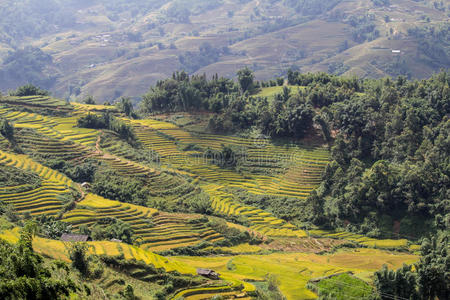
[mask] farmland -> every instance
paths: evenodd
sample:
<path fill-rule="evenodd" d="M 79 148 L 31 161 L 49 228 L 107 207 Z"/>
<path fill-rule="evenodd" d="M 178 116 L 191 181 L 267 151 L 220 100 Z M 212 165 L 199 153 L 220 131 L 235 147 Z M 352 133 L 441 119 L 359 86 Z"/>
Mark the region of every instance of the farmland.
<path fill-rule="evenodd" d="M 314 278 L 349 272 L 366 284 L 371 284 L 371 274 L 385 264 L 392 268 L 398 268 L 404 263 L 413 263 L 419 258 L 409 251 L 410 242 L 405 239 L 377 239 L 354 233 L 303 227 L 298 223 L 288 221 L 278 216 L 279 212 L 245 203 L 244 198 L 268 196 L 278 199 L 293 199 L 303 204 L 312 191 L 318 187 L 330 157 L 328 149 L 321 145 L 305 145 L 293 143 L 278 144 L 265 137 L 247 138 L 238 136 L 193 132 L 161 118 L 131 119 L 121 115 L 111 107 L 96 105 L 73 105 L 46 97 L 5 97 L 0 103 L 0 116 L 15 127 L 15 147 L 20 147 L 22 154 L 14 153 L 14 149 L 8 140 L 1 141 L 0 165 L 32 174 L 40 180 L 34 185 L 14 185 L 0 188 L 0 200 L 13 207 L 18 214 L 27 217 L 53 216 L 62 222 L 71 226 L 71 231 L 94 230 L 101 224 L 113 220 L 130 228 L 135 239 L 133 245 L 118 241 L 103 240 L 87 242 L 89 253 L 94 255 L 121 256 L 126 260 L 136 260 L 163 270 L 193 276 L 198 268 L 213 269 L 221 274 L 221 281 L 211 285 L 184 288 L 169 294 L 172 298 L 201 299 L 219 295 L 228 296 L 245 295 L 246 299 L 254 298 L 257 287 L 266 281 L 269 275 L 277 279 L 279 291 L 288 299 L 314 299 L 318 296 L 306 286 Z M 137 180 L 146 186 L 146 202 L 134 202 L 130 199 L 114 200 L 81 186 L 72 173 L 63 168 L 56 170 L 44 165 L 53 160 L 52 167 L 62 160 L 73 166 L 89 163 L 130 180 Z M 77 127 L 77 119 L 88 114 L 99 114 L 109 110 L 134 130 L 139 146 L 130 145 L 112 131 Z M 37 236 L 33 243 L 34 250 L 47 257 L 69 261 L 70 243 Z M 207 149 L 220 152 L 225 144 L 245 154 L 239 169 L 224 168 L 214 162 L 214 157 L 205 154 Z M 18 227 L 0 232 L 0 237 L 11 242 L 18 242 L 19 231 Z M 209 207 L 194 207 L 183 211 L 182 207 L 193 198 L 202 198 Z M 335 246 L 349 242 L 355 248 L 330 250 Z M 245 240 L 237 241 L 230 238 L 229 232 L 245 236 Z M 261 244 L 255 245 L 255 239 Z"/>

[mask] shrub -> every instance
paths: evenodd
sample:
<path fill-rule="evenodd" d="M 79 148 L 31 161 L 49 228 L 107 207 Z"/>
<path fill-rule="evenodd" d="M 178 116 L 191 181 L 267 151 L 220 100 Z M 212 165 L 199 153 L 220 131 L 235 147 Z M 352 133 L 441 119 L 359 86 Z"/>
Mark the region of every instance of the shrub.
<path fill-rule="evenodd" d="M 18 88 L 17 89 L 16 91 L 11 93 L 12 96 L 49 96 L 49 92 L 41 89 L 31 84 L 27 84 Z"/>
<path fill-rule="evenodd" d="M 70 249 L 69 250 L 69 254 L 70 258 L 72 261 L 72 266 L 76 269 L 84 276 L 88 276 L 89 274 L 89 260 L 87 256 L 88 245 L 85 243 L 74 243 Z"/>

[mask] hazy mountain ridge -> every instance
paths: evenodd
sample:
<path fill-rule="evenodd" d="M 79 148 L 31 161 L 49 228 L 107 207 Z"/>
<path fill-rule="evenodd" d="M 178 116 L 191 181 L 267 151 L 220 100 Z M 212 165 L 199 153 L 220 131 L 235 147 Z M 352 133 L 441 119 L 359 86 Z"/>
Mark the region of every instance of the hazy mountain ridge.
<path fill-rule="evenodd" d="M 284 74 L 290 66 L 304 71 L 326 71 L 341 74 L 375 77 L 404 75 L 421 78 L 449 66 L 448 15 L 449 8 L 439 1 L 392 0 L 388 1 L 323 1 L 223 0 L 207 1 L 203 0 L 149 1 L 85 1 L 53 0 L 41 1 L 27 0 L 12 4 L 8 0 L 0 8 L 2 34 L 0 36 L 0 56 L 3 62 L 0 72 L 1 84 L 0 89 L 7 90 L 29 81 L 51 89 L 57 96 L 78 97 L 83 94 L 92 94 L 101 100 L 111 100 L 123 95 L 139 96 L 158 80 L 168 77 L 173 70 L 184 69 L 193 72 L 234 76 L 237 70 L 245 66 L 252 68 L 260 80 Z M 44 54 L 36 50 L 7 53 L 30 45 L 42 49 Z M 413 28 L 431 27 L 425 35 Z M 23 19 L 27 16 L 25 23 L 12 23 L 13 19 Z M 400 49 L 400 54 L 391 52 Z"/>

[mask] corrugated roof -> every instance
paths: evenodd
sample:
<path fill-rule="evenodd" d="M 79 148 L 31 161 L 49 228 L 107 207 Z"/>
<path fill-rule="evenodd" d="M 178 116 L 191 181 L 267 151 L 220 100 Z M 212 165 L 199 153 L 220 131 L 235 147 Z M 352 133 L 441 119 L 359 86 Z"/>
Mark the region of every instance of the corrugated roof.
<path fill-rule="evenodd" d="M 87 235 L 68 234 L 67 234 L 63 234 L 60 239 L 63 241 L 72 242 L 85 242 L 89 240 L 89 236 Z"/>

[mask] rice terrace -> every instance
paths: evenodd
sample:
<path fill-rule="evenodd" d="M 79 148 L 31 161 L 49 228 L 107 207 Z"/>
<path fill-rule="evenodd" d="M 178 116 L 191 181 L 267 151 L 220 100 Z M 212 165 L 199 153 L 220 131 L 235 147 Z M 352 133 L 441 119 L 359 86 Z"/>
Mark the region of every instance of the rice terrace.
<path fill-rule="evenodd" d="M 137 300 L 304 300 L 450 300 L 450 55 L 449 28 L 450 4 L 440 0 L 171 0 L 15 1 L 0 2 L 0 300 L 96 299 Z"/>

